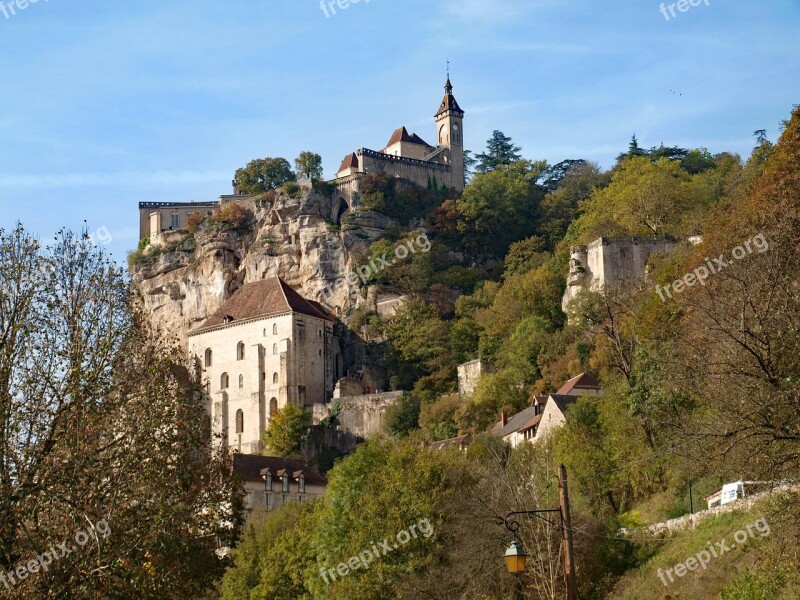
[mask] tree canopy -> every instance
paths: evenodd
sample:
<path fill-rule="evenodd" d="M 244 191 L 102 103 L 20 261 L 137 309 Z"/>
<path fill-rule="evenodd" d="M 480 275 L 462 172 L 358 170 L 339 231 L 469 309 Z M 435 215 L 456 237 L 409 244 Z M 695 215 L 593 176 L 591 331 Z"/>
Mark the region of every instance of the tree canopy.
<path fill-rule="evenodd" d="M 244 194 L 257 195 L 267 191 L 277 189 L 287 182 L 295 181 L 296 177 L 289 162 L 283 158 L 265 158 L 250 161 L 245 167 L 237 170 L 235 174 L 234 180 L 239 191 Z"/>

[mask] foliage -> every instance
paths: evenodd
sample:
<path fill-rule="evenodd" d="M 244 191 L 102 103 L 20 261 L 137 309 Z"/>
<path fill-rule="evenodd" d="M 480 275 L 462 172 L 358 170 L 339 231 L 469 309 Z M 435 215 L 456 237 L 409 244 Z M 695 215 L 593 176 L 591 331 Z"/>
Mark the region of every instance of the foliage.
<path fill-rule="evenodd" d="M 764 574 L 758 574 L 750 572 L 745 572 L 740 575 L 730 584 L 721 591 L 718 596 L 719 600 L 770 600 L 779 596 L 778 594 L 786 581 L 786 577 L 782 573 L 775 576 Z"/>
<path fill-rule="evenodd" d="M 234 231 L 240 232 L 248 228 L 252 220 L 253 215 L 250 211 L 237 202 L 232 202 L 223 206 L 210 217 L 206 219 L 203 225 L 204 229 L 217 232 Z"/>
<path fill-rule="evenodd" d="M 295 168 L 298 175 L 302 178 L 306 178 L 314 181 L 322 178 L 322 157 L 318 154 L 308 151 L 303 151 L 295 160 Z"/>
<path fill-rule="evenodd" d="M 393 435 L 399 437 L 405 437 L 419 428 L 420 402 L 412 396 L 406 395 L 399 399 L 387 409 L 385 417 L 386 429 Z"/>
<path fill-rule="evenodd" d="M 521 148 L 514 145 L 510 137 L 504 135 L 501 131 L 495 130 L 489 140 L 487 140 L 487 147 L 486 152 L 477 154 L 475 157 L 477 163 L 476 170 L 479 173 L 484 174 L 519 161 L 521 157 L 519 153 Z"/>
<path fill-rule="evenodd" d="M 92 244 L 87 233 L 59 232 L 51 246 L 44 248 L 20 226 L 11 231 L 0 230 L 0 422 L 4 434 L 0 460 L 0 570 L 5 573 L 51 546 L 75 539 L 76 533 L 104 520 L 111 532 L 108 539 L 93 536 L 89 544 L 5 592 L 8 598 L 159 598 L 192 597 L 204 591 L 223 566 L 215 554 L 215 537 L 230 544 L 239 506 L 226 457 L 218 451 L 207 424 L 199 377 L 186 368 L 182 351 L 151 336 L 141 316 L 129 304 L 129 287 L 122 271 Z"/>
<path fill-rule="evenodd" d="M 283 184 L 296 179 L 295 175 L 292 171 L 289 162 L 283 158 L 265 158 L 250 161 L 246 166 L 237 170 L 234 179 L 237 188 L 242 194 L 257 195 L 267 191 L 280 188 Z"/>
<path fill-rule="evenodd" d="M 458 216 L 457 228 L 465 248 L 475 257 L 502 259 L 511 244 L 534 234 L 537 212 L 545 191 L 536 183 L 547 167 L 547 162 L 516 161 L 510 164 L 506 169 L 491 171 L 476 176 L 465 190 L 456 205 Z"/>
<path fill-rule="evenodd" d="M 282 193 L 291 198 L 296 198 L 300 196 L 301 190 L 300 185 L 294 181 L 290 181 L 283 184 L 280 189 Z"/>
<path fill-rule="evenodd" d="M 454 374 L 456 362 L 449 346 L 449 326 L 430 305 L 417 298 L 411 298 L 397 312 L 387 326 L 387 333 L 390 341 L 387 353 L 387 361 L 398 373 L 400 386 L 404 389 L 413 386 L 415 396 L 423 402 L 431 401 L 442 394 L 452 391 L 454 387 Z"/>
<path fill-rule="evenodd" d="M 267 451 L 271 455 L 282 457 L 299 457 L 301 447 L 311 416 L 307 409 L 293 404 L 287 404 L 284 408 L 280 409 L 270 418 L 267 428 L 263 434 L 263 442 Z"/>

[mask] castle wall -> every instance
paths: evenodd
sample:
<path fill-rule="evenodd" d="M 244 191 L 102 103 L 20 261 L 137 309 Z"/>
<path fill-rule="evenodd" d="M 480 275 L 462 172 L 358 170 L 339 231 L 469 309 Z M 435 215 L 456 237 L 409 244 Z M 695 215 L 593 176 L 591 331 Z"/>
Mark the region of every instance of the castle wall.
<path fill-rule="evenodd" d="M 577 295 L 582 288 L 600 292 L 607 287 L 619 286 L 629 282 L 641 281 L 645 279 L 647 266 L 653 253 L 669 254 L 677 244 L 676 240 L 666 237 L 631 237 L 629 238 L 600 238 L 585 246 L 576 246 L 571 249 L 570 271 L 567 277 L 567 285 L 562 302 L 562 308 L 566 313 L 570 303 Z"/>
<path fill-rule="evenodd" d="M 411 181 L 422 187 L 427 187 L 434 179 L 439 189 L 445 186 L 454 188 L 452 170 L 449 166 L 438 163 L 411 159 L 406 159 L 394 157 L 366 149 L 360 149 L 358 153 L 361 171 L 367 173 L 378 173 L 403 178 Z"/>

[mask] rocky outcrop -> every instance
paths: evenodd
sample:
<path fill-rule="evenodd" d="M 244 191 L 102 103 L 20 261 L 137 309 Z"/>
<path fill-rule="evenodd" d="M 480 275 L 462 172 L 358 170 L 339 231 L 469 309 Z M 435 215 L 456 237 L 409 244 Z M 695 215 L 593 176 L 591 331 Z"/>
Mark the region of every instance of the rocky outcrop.
<path fill-rule="evenodd" d="M 166 335 L 177 336 L 184 345 L 188 333 L 198 327 L 212 314 L 243 284 L 278 275 L 308 298 L 320 301 L 341 316 L 365 304 L 370 296 L 346 276 L 358 267 L 366 255 L 371 242 L 385 235 L 387 228 L 395 222 L 378 213 L 356 209 L 346 213 L 338 224 L 330 221 L 336 199 L 304 187 L 296 198 L 279 194 L 273 200 L 245 198 L 234 200 L 252 215 L 251 223 L 237 231 L 227 231 L 203 226 L 193 235 L 187 233 L 183 241 L 162 254 L 150 265 L 132 268 L 132 276 L 146 314 L 150 316 L 155 327 Z"/>

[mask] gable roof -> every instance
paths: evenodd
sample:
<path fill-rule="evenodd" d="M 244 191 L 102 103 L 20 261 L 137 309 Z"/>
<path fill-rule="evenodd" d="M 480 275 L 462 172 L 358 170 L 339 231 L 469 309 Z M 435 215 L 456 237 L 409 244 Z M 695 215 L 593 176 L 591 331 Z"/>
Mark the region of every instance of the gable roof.
<path fill-rule="evenodd" d="M 301 461 L 285 458 L 235 453 L 233 457 L 233 472 L 239 479 L 247 481 L 262 481 L 261 471 L 269 468 L 276 478 L 279 471 L 287 470 L 295 480 L 299 471 L 303 473 L 308 484 L 327 485 L 327 479 Z"/>
<path fill-rule="evenodd" d="M 574 403 L 579 400 L 579 397 L 575 395 L 550 394 L 548 398 L 548 404 L 552 401 L 558 408 L 563 415 L 570 404 Z"/>
<path fill-rule="evenodd" d="M 359 168 L 359 161 L 356 153 L 351 153 L 344 158 L 337 172 L 337 173 L 350 168 Z"/>
<path fill-rule="evenodd" d="M 327 320 L 334 321 L 334 317 L 319 304 L 304 298 L 284 281 L 276 276 L 245 285 L 232 295 L 195 333 L 222 325 L 255 318 L 266 317 L 293 312 Z"/>
<path fill-rule="evenodd" d="M 589 374 L 584 372 L 577 376 L 572 378 L 562 385 L 556 393 L 559 395 L 576 395 L 583 390 L 599 391 L 601 388 L 597 381 Z"/>
<path fill-rule="evenodd" d="M 427 147 L 432 147 L 416 134 L 410 134 L 404 126 L 394 131 L 387 145 L 387 147 L 399 142 L 404 142 L 417 144 L 426 146 Z"/>
<path fill-rule="evenodd" d="M 531 418 L 520 427 L 518 431 L 523 432 L 530 429 L 539 424 L 543 415 L 541 413 Z"/>
<path fill-rule="evenodd" d="M 535 413 L 535 407 L 528 407 L 510 418 L 505 426 L 494 434 L 498 437 L 504 437 L 513 433 L 519 430 L 533 418 L 537 416 Z"/>

